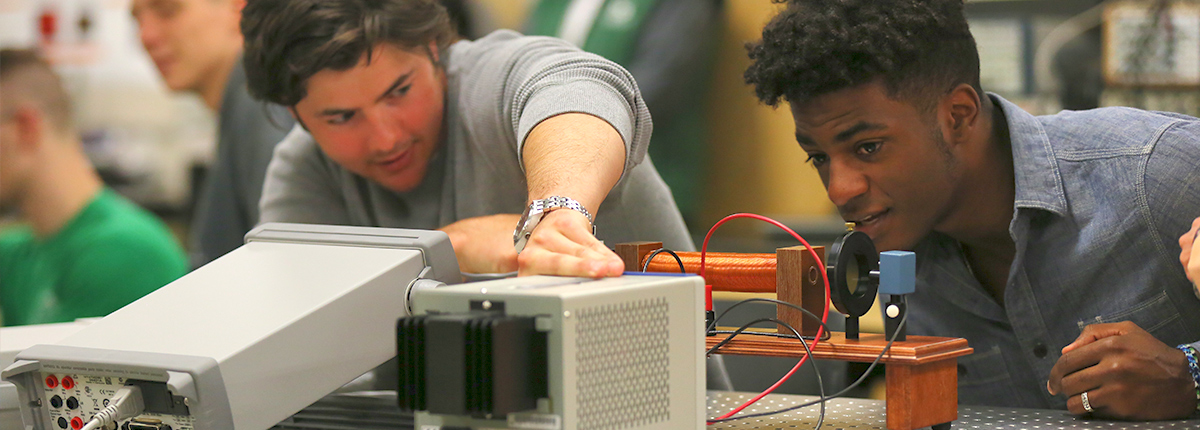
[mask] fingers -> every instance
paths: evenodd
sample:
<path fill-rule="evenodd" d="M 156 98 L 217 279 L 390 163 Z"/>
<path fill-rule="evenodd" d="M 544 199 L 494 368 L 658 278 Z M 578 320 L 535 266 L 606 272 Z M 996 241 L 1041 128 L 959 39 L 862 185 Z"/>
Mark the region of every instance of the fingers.
<path fill-rule="evenodd" d="M 1184 264 L 1186 273 L 1189 280 L 1190 280 L 1195 284 L 1200 281 L 1197 277 L 1200 277 L 1200 241 L 1195 241 L 1187 248 L 1190 252 L 1188 254 L 1197 256 L 1197 258 L 1188 258 Z"/>
<path fill-rule="evenodd" d="M 1067 403 L 1067 407 L 1069 412 L 1076 415 L 1093 414 L 1099 416 L 1104 416 L 1109 404 L 1114 397 L 1111 390 L 1101 387 L 1095 387 L 1086 391 L 1088 398 L 1088 404 L 1093 411 L 1090 412 L 1085 409 L 1083 403 L 1083 391 L 1068 396 Z"/>
<path fill-rule="evenodd" d="M 1197 231 L 1200 230 L 1200 217 L 1193 221 L 1191 228 L 1180 237 L 1178 242 L 1181 250 L 1180 257 L 1180 261 L 1187 271 L 1188 279 L 1194 282 L 1193 275 L 1194 272 L 1192 268 L 1193 265 L 1200 267 L 1200 262 L 1192 262 L 1190 256 L 1200 251 L 1200 246 L 1196 243 Z"/>
<path fill-rule="evenodd" d="M 1130 323 L 1122 322 L 1123 323 L 1095 324 L 1087 326 L 1076 340 L 1062 349 L 1062 355 L 1052 369 L 1047 382 L 1047 388 L 1050 393 L 1056 395 L 1063 392 L 1062 385 L 1063 378 L 1078 371 L 1098 364 L 1108 349 L 1110 341 L 1104 341 L 1104 339 L 1124 334 L 1130 331 Z"/>
<path fill-rule="evenodd" d="M 1066 375 L 1061 378 L 1060 388 L 1057 393 L 1063 395 L 1069 399 L 1086 391 L 1093 391 L 1102 386 L 1104 381 L 1104 366 L 1103 359 L 1095 364 Z"/>
<path fill-rule="evenodd" d="M 1086 368 L 1092 367 L 1099 363 L 1101 359 L 1101 355 L 1098 350 L 1099 345 L 1093 344 L 1089 344 L 1077 350 L 1062 355 L 1051 370 L 1048 380 L 1047 387 L 1050 394 L 1057 395 L 1064 392 L 1063 387 L 1063 378 L 1074 373 Z"/>
<path fill-rule="evenodd" d="M 582 214 L 568 210 L 558 210 L 547 215 L 531 235 L 529 243 L 518 258 L 520 276 L 540 274 L 567 276 L 599 277 L 618 276 L 623 273 L 624 265 L 620 258 L 590 233 L 590 224 Z"/>
<path fill-rule="evenodd" d="M 547 248 L 535 247 L 528 247 L 518 257 L 519 275 L 523 276 L 543 274 L 565 276 L 577 276 L 595 278 L 617 276 L 623 272 L 623 263 L 612 253 L 612 258 L 589 248 L 580 246 L 576 244 L 574 252 L 556 252 Z M 535 245 L 531 240 L 530 246 Z"/>
<path fill-rule="evenodd" d="M 1124 323 L 1110 323 L 1108 324 L 1093 324 L 1085 327 L 1078 338 L 1070 344 L 1064 347 L 1061 352 L 1065 354 L 1073 350 L 1096 341 L 1103 338 L 1113 336 L 1124 334 L 1128 331 L 1124 326 Z"/>

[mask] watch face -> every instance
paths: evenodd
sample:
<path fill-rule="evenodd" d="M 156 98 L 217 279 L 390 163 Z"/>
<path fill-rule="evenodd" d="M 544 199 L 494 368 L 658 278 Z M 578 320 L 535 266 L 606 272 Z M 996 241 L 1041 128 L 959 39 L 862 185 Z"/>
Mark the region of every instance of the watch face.
<path fill-rule="evenodd" d="M 544 210 L 540 201 L 535 201 L 529 206 L 523 214 L 514 233 L 514 245 L 517 252 L 521 252 L 527 243 L 529 237 L 536 226 L 544 214 Z"/>

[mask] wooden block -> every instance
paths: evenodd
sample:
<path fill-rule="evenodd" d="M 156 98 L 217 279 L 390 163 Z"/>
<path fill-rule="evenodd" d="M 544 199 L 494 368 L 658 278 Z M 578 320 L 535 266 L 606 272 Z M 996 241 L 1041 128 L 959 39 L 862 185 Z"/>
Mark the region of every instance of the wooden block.
<path fill-rule="evenodd" d="M 776 291 L 778 299 L 801 306 L 811 312 L 819 318 L 823 313 L 826 300 L 824 282 L 821 276 L 822 268 L 820 262 L 814 259 L 803 245 L 777 249 Z M 817 322 L 799 311 L 783 305 L 777 305 L 777 318 L 790 324 L 806 336 L 815 336 L 819 327 Z M 825 257 L 824 247 L 818 246 L 813 249 L 822 261 Z M 789 330 L 780 326 L 778 333 L 790 334 Z"/>
<path fill-rule="evenodd" d="M 616 244 L 616 252 L 625 264 L 625 271 L 640 272 L 642 268 L 641 263 L 643 258 L 650 253 L 663 247 L 661 242 L 632 242 L 628 243 Z"/>
<path fill-rule="evenodd" d="M 912 430 L 953 421 L 957 418 L 957 359 L 947 359 L 917 365 L 899 364 L 886 364 L 886 412 L 887 428 L 891 430 Z"/>

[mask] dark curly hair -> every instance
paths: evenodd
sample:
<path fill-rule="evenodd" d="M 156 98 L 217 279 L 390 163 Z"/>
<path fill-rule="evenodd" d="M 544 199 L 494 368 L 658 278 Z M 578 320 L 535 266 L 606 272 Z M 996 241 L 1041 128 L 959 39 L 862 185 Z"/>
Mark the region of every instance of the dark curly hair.
<path fill-rule="evenodd" d="M 821 95 L 882 79 L 890 97 L 911 103 L 925 111 L 933 107 L 939 97 L 961 83 L 972 85 L 980 95 L 978 52 L 964 15 L 962 0 L 790 0 L 785 9 L 765 26 L 761 41 L 746 44 L 752 63 L 744 75 L 746 82 L 753 85 L 759 100 L 775 108 L 782 98 L 791 103 L 801 103 Z"/>
<path fill-rule="evenodd" d="M 435 0 L 249 0 L 243 10 L 240 26 L 244 37 L 244 64 L 250 94 L 255 98 L 286 106 L 293 106 L 305 97 L 307 79 L 325 69 L 346 70 L 355 66 L 365 53 L 369 58 L 375 46 L 384 42 L 407 50 L 424 49 L 433 42 L 441 53 L 456 37 L 446 10 Z"/>

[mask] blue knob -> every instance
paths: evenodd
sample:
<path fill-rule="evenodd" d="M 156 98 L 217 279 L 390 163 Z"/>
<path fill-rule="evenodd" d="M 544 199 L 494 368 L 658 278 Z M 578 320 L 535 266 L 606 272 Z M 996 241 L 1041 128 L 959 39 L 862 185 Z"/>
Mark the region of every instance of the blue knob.
<path fill-rule="evenodd" d="M 880 253 L 880 281 L 878 293 L 883 294 L 895 295 L 910 294 L 915 292 L 915 272 L 916 260 L 915 253 L 908 251 L 887 251 Z"/>

